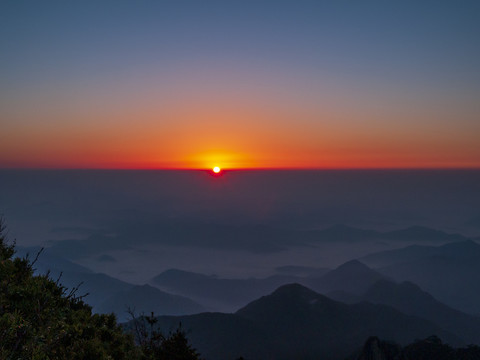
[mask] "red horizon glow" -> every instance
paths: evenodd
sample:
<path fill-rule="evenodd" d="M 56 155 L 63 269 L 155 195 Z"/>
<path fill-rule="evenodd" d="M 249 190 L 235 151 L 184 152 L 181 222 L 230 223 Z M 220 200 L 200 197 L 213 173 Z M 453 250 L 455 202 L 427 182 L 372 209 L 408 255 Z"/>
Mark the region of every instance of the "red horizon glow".
<path fill-rule="evenodd" d="M 173 20 L 149 22 L 156 6 L 131 4 L 133 12 L 120 12 L 104 18 L 89 10 L 83 12 L 85 21 L 71 24 L 72 28 L 64 33 L 62 19 L 72 15 L 66 8 L 45 12 L 51 19 L 52 28 L 45 21 L 29 27 L 22 26 L 28 17 L 39 19 L 33 7 L 17 7 L 3 24 L 7 31 L 21 26 L 6 39 L 0 102 L 0 118 L 2 137 L 0 144 L 0 168 L 153 169 L 211 169 L 215 164 L 224 169 L 449 169 L 480 168 L 480 132 L 478 91 L 474 78 L 476 53 L 474 30 L 478 25 L 467 10 L 461 27 L 444 26 L 461 7 L 453 7 L 440 18 L 431 17 L 426 28 L 423 21 L 404 21 L 405 31 L 399 31 L 397 13 L 388 11 L 383 15 L 394 20 L 384 33 L 364 22 L 364 16 L 351 17 L 352 23 L 335 20 L 323 22 L 309 15 L 309 6 L 292 6 L 293 12 L 281 12 L 265 20 L 246 4 L 238 26 L 226 26 L 240 13 L 226 7 L 221 11 L 210 11 L 185 21 L 184 4 L 172 7 L 160 5 Z M 133 25 L 137 36 L 117 37 Z M 423 38 L 427 44 L 442 43 L 442 47 L 418 46 Z M 415 11 L 406 11 L 404 20 L 420 15 Z M 454 59 L 445 56 L 445 48 L 452 54 L 465 54 Z M 94 32 L 83 30 L 85 24 L 99 30 Z M 264 3 L 270 13 L 280 10 Z M 237 40 L 232 42 L 218 41 L 223 37 Z M 345 14 L 341 5 L 334 14 Z M 349 24 L 353 36 L 345 36 Z M 111 9 L 107 6 L 102 10 L 109 15 Z M 369 15 L 371 9 L 361 7 Z M 389 25 L 383 20 L 378 25 Z"/>
<path fill-rule="evenodd" d="M 147 171 L 151 170 L 168 171 L 206 171 L 216 175 L 222 174 L 226 172 L 245 171 L 310 171 L 339 171 L 372 170 L 435 170 L 480 170 L 480 166 L 475 164 L 470 166 L 460 166 L 456 165 L 446 166 L 399 166 L 395 167 L 379 166 L 351 166 L 337 167 L 305 166 L 301 167 L 297 166 L 271 167 L 266 166 L 248 167 L 242 167 L 222 168 L 219 173 L 214 173 L 210 167 L 170 167 L 148 166 L 136 166 L 132 165 L 128 166 L 44 166 L 5 166 L 0 168 L 6 170 L 130 170 Z"/>
<path fill-rule="evenodd" d="M 413 126 L 404 122 L 404 117 L 399 115 L 359 113 L 344 113 L 342 109 L 299 108 L 293 103 L 288 106 L 281 102 L 268 108 L 248 103 L 247 99 L 219 99 L 215 102 L 201 101 L 186 108 L 174 103 L 165 109 L 134 109 L 124 115 L 118 110 L 77 114 L 70 108 L 51 114 L 48 121 L 27 127 L 18 122 L 13 122 L 5 127 L 0 148 L 0 168 L 72 168 L 119 169 L 211 169 L 215 164 L 225 169 L 327 169 L 480 168 L 480 143 L 475 129 L 459 128 L 451 131 L 446 124 L 435 125 L 428 120 L 436 114 L 430 114 Z M 35 119 L 34 108 L 24 116 Z M 390 122 L 384 124 L 381 116 L 389 117 Z M 134 125 L 131 119 L 140 119 Z M 304 119 L 302 124 L 293 120 Z M 71 121 L 62 122 L 65 117 Z"/>

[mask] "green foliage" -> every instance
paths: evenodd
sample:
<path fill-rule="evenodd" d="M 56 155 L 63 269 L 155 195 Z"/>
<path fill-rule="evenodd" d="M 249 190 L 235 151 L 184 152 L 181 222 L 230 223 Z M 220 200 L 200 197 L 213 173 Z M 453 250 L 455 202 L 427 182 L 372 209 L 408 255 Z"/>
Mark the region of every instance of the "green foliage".
<path fill-rule="evenodd" d="M 417 341 L 412 344 L 406 346 L 403 350 L 402 355 L 404 356 L 401 358 L 407 360 L 412 359 L 427 359 L 444 360 L 448 360 L 455 359 L 454 354 L 454 350 L 448 345 L 442 343 L 441 339 L 435 336 L 432 336 L 428 338 L 423 340 Z"/>
<path fill-rule="evenodd" d="M 25 258 L 14 258 L 15 251 L 14 244 L 7 244 L 4 223 L 0 217 L 0 359 L 50 359 L 96 360 L 107 359 L 132 359 L 189 360 L 198 359 L 196 352 L 189 346 L 184 333 L 179 330 L 168 337 L 159 336 L 159 333 L 152 333 L 153 346 L 135 345 L 133 334 L 126 334 L 113 314 L 107 315 L 92 314 L 92 308 L 82 301 L 82 297 L 76 296 L 76 289 L 69 290 L 56 281 L 52 280 L 49 275 L 35 276 L 33 267 L 35 262 Z"/>
<path fill-rule="evenodd" d="M 4 227 L 2 223 L 0 237 L 0 339 L 2 339 L 0 350 L 0 358 L 7 359 L 27 358 L 34 359 L 129 359 L 138 353 L 131 336 L 125 334 L 117 323 L 114 315 L 93 315 L 90 307 L 75 295 L 75 291 L 69 291 L 58 282 L 50 279 L 48 275 L 34 276 L 33 263 L 27 258 L 13 258 L 15 246 L 7 244 L 3 233 Z"/>
<path fill-rule="evenodd" d="M 425 339 L 416 341 L 402 348 L 398 345 L 390 343 L 380 340 L 376 337 L 370 337 L 367 341 L 360 355 L 356 360 L 476 360 L 480 359 L 480 347 L 475 345 L 471 345 L 465 348 L 459 348 L 455 349 L 448 345 L 443 343 L 437 336 L 431 336 Z"/>
<path fill-rule="evenodd" d="M 380 340 L 377 336 L 373 336 L 368 338 L 359 357 L 358 356 L 357 360 L 375 360 L 379 359 L 386 360 L 399 360 L 401 349 L 400 345 Z"/>
<path fill-rule="evenodd" d="M 185 333 L 182 329 L 180 324 L 178 328 L 167 337 L 156 327 L 157 319 L 152 312 L 150 316 L 135 317 L 133 311 L 128 310 L 133 319 L 133 328 L 136 341 L 142 350 L 142 359 L 171 360 L 200 360 L 200 356 L 197 351 L 190 346 Z"/>

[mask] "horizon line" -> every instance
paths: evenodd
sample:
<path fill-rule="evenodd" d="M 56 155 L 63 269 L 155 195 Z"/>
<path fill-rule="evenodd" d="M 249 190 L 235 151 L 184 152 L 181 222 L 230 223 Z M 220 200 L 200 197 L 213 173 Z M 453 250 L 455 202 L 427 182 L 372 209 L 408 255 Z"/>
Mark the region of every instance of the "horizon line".
<path fill-rule="evenodd" d="M 249 167 L 227 168 L 222 168 L 220 172 L 245 171 L 365 171 L 369 170 L 374 171 L 410 171 L 414 170 L 418 171 L 441 170 L 441 171 L 470 170 L 480 170 L 480 166 L 470 167 L 455 167 L 451 166 L 449 167 Z M 117 171 L 212 171 L 212 168 L 202 168 L 170 167 L 26 167 L 22 166 L 16 167 L 0 167 L 0 170 L 53 170 L 79 170 L 86 171 L 90 170 Z"/>

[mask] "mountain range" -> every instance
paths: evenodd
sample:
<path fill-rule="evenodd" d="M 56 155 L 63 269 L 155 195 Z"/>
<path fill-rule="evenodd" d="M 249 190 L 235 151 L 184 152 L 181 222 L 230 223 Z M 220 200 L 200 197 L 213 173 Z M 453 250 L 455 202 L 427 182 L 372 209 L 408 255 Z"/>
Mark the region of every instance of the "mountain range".
<path fill-rule="evenodd" d="M 234 359 L 242 356 L 248 359 L 342 359 L 359 349 L 370 335 L 380 334 L 385 338 L 403 344 L 435 334 L 452 344 L 463 344 L 463 340 L 426 319 L 404 314 L 388 306 L 364 302 L 350 305 L 332 300 L 299 284 L 289 284 L 279 288 L 272 293 L 250 303 L 233 314 L 209 313 L 176 317 L 166 316 L 157 317 L 159 328 L 167 332 L 180 324 L 186 330 L 192 344 L 208 360 L 227 359 Z"/>
<path fill-rule="evenodd" d="M 468 240 L 460 242 L 450 243 L 440 246 L 411 246 L 400 249 L 375 253 L 362 258 L 361 261 L 376 268 L 378 272 L 397 281 L 409 281 L 415 283 L 444 303 L 461 311 L 473 314 L 480 314 L 480 246 L 476 241 Z"/>
<path fill-rule="evenodd" d="M 443 329 L 456 334 L 468 343 L 480 344 L 480 318 L 476 316 L 468 314 L 452 308 L 435 299 L 432 295 L 425 291 L 415 284 L 408 282 L 397 283 L 393 281 L 385 279 L 381 279 L 374 284 L 361 296 L 352 294 L 345 292 L 334 292 L 327 295 L 333 299 L 349 304 L 365 302 L 390 306 L 405 314 L 423 318 L 432 322 L 438 325 Z"/>
<path fill-rule="evenodd" d="M 128 321 L 127 307 L 134 309 L 137 315 L 156 312 L 160 328 L 166 332 L 174 329 L 181 323 L 193 345 L 208 360 L 244 357 L 250 359 L 287 359 L 292 358 L 313 359 L 342 359 L 358 351 L 368 337 L 375 336 L 402 344 L 435 335 L 454 346 L 480 342 L 480 319 L 476 316 L 460 311 L 421 283 L 422 280 L 436 291 L 457 287 L 460 297 L 471 292 L 473 298 L 479 290 L 464 286 L 474 286 L 480 272 L 480 245 L 469 239 L 439 246 L 411 246 L 396 250 L 371 254 L 359 260 L 351 260 L 332 270 L 312 267 L 287 267 L 278 269 L 284 273 L 261 279 L 227 279 L 175 269 L 165 271 L 151 281 L 151 285 L 134 285 L 90 270 L 47 251 L 38 258 L 34 265 L 38 273 L 45 273 L 49 268 L 51 276 L 59 276 L 62 268 L 61 282 L 68 287 L 75 287 L 81 282 L 80 293 L 89 292 L 85 300 L 91 304 L 95 312 L 115 312 L 121 321 Z M 204 312 L 210 305 L 210 309 L 240 309 L 233 313 Z M 17 255 L 34 254 L 37 249 L 21 249 Z M 409 275 L 421 281 L 403 281 Z M 384 265 L 374 269 L 364 263 Z"/>
<path fill-rule="evenodd" d="M 213 309 L 230 312 L 236 310 L 240 307 L 257 298 L 271 292 L 280 286 L 293 281 L 301 281 L 301 278 L 289 275 L 276 275 L 261 279 L 256 278 L 240 279 L 234 279 L 220 278 L 212 275 L 208 275 L 185 271 L 177 269 L 170 269 L 153 278 L 150 283 L 160 289 L 174 294 L 178 294 L 192 299 Z"/>
<path fill-rule="evenodd" d="M 234 279 L 222 278 L 175 269 L 170 269 L 153 278 L 150 283 L 162 290 L 187 297 L 218 311 L 234 311 L 259 297 L 270 293 L 280 286 L 294 282 L 302 284 L 321 293 L 328 293 L 334 291 L 343 291 L 353 294 L 361 294 L 366 291 L 368 287 L 385 276 L 356 260 L 351 260 L 332 270 L 314 268 L 310 271 L 305 271 L 307 276 L 289 275 L 276 275 L 265 278 Z"/>
<path fill-rule="evenodd" d="M 185 297 L 176 295 L 169 294 L 147 284 L 132 286 L 125 290 L 113 294 L 102 302 L 94 309 L 100 313 L 108 313 L 113 312 L 117 315 L 117 319 L 122 322 L 130 320 L 132 315 L 138 316 L 143 313 L 148 315 L 152 312 L 159 315 L 163 314 L 174 315 L 193 314 L 203 312 L 207 310 L 201 305 Z M 129 314 L 129 311 L 133 311 L 133 314 Z"/>
<path fill-rule="evenodd" d="M 306 281 L 311 288 L 321 293 L 327 293 L 337 291 L 342 291 L 353 294 L 363 294 L 369 287 L 380 279 L 384 278 L 384 275 L 374 270 L 357 260 L 351 260 L 330 271 L 321 277 L 308 279 Z"/>
<path fill-rule="evenodd" d="M 447 242 L 464 241 L 469 238 L 460 234 L 450 233 L 422 226 L 413 226 L 402 229 L 384 232 L 370 229 L 362 229 L 340 224 L 328 228 L 316 230 L 304 231 L 305 239 L 311 240 L 308 242 L 335 241 L 355 242 L 369 240 L 388 240 L 398 242 L 411 242 L 415 243 L 428 242 Z"/>
<path fill-rule="evenodd" d="M 53 253 L 46 249 L 38 257 L 33 266 L 36 274 L 48 274 L 54 280 L 58 279 L 61 284 L 69 289 L 76 289 L 77 295 L 84 296 L 84 301 L 91 305 L 94 311 L 100 313 L 115 313 L 120 321 L 126 321 L 131 318 L 127 311 L 130 307 L 138 315 L 144 313 L 149 314 L 153 312 L 159 315 L 178 315 L 198 313 L 207 310 L 203 306 L 185 297 L 170 294 L 159 289 L 148 285 L 142 286 L 131 284 L 102 273 L 96 273 L 84 267 Z M 28 257 L 33 260 L 41 249 L 37 248 L 27 248 L 17 247 L 16 257 Z"/>

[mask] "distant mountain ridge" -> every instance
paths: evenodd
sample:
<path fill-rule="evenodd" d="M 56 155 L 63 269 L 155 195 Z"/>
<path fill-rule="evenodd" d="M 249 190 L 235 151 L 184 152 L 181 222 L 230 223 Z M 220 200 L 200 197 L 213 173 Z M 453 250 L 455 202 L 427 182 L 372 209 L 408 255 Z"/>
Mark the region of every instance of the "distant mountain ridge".
<path fill-rule="evenodd" d="M 149 314 L 152 310 L 159 315 L 181 315 L 201 312 L 206 310 L 203 306 L 185 297 L 170 294 L 148 285 L 137 285 L 131 284 L 102 273 L 95 273 L 89 269 L 55 254 L 47 249 L 42 252 L 33 266 L 37 274 L 44 274 L 49 273 L 51 278 L 58 279 L 60 283 L 70 289 L 78 288 L 77 295 L 86 295 L 84 301 L 92 307 L 94 312 L 103 313 L 115 313 L 120 321 L 126 321 L 130 318 L 127 313 L 127 307 L 135 310 L 137 315 L 144 312 Z M 30 259 L 34 259 L 41 248 L 34 248 L 17 247 L 16 257 L 24 257 L 28 255 Z"/>
<path fill-rule="evenodd" d="M 386 278 L 385 276 L 374 270 L 357 260 L 350 260 L 327 273 L 321 277 L 315 279 L 311 279 L 307 282 L 313 290 L 323 293 L 328 293 L 334 291 L 343 291 L 354 294 L 362 294 L 373 284 L 380 279 Z"/>
<path fill-rule="evenodd" d="M 136 238 L 138 242 L 146 244 L 154 242 L 159 229 L 170 236 L 162 238 L 166 245 L 198 246 L 200 242 L 209 248 L 243 250 L 257 254 L 268 254 L 286 251 L 289 247 L 306 246 L 318 243 L 372 241 L 408 242 L 413 243 L 462 241 L 469 238 L 459 234 L 453 234 L 418 225 L 391 231 L 381 231 L 370 229 L 363 229 L 341 224 L 319 229 L 285 228 L 277 225 L 248 225 L 236 226 L 225 224 L 202 223 L 202 222 L 186 224 L 181 221 L 170 220 L 159 224 L 146 222 L 140 224 L 120 225 L 123 231 L 113 230 L 105 232 L 88 230 L 86 239 L 65 239 L 52 242 L 51 248 L 63 256 L 73 259 L 100 254 L 110 250 L 129 248 L 132 244 L 132 238 Z M 111 232 L 119 233 L 114 236 L 109 236 Z"/>
<path fill-rule="evenodd" d="M 301 278 L 287 275 L 275 275 L 265 278 L 232 279 L 224 278 L 176 269 L 169 269 L 155 277 L 149 282 L 153 285 L 168 292 L 188 297 L 200 303 L 215 309 L 229 312 L 235 310 L 249 302 L 274 290 L 280 286 L 293 281 L 301 281 Z"/>
<path fill-rule="evenodd" d="M 467 239 L 467 240 L 439 245 L 440 246 L 418 245 L 413 245 L 398 249 L 383 251 L 370 254 L 359 259 L 369 265 L 379 267 L 391 265 L 398 263 L 407 262 L 420 259 L 420 258 L 433 257 L 465 258 L 480 257 L 480 245 L 475 241 L 471 239 Z"/>
<path fill-rule="evenodd" d="M 417 225 L 397 230 L 383 232 L 370 229 L 364 229 L 338 224 L 325 229 L 307 231 L 308 238 L 313 241 L 343 241 L 350 242 L 364 240 L 381 240 L 417 242 L 423 242 L 427 241 L 436 242 L 445 242 L 464 241 L 470 239 L 460 234 L 450 233 L 422 226 Z"/>
<path fill-rule="evenodd" d="M 181 296 L 169 294 L 149 285 L 135 285 L 123 291 L 114 294 L 102 302 L 96 309 L 99 313 L 107 313 L 114 312 L 117 316 L 118 320 L 122 322 L 131 320 L 131 317 L 126 310 L 133 310 L 135 317 L 144 314 L 148 315 L 152 312 L 158 315 L 164 314 L 173 315 L 180 315 L 201 313 L 207 310 L 204 307 L 188 298 Z"/>
<path fill-rule="evenodd" d="M 377 271 L 397 281 L 409 281 L 416 284 L 442 302 L 454 308 L 470 314 L 480 314 L 480 245 L 472 240 L 450 243 L 440 246 L 411 246 L 400 249 L 375 253 L 360 259 L 368 264 L 378 266 Z"/>
<path fill-rule="evenodd" d="M 150 283 L 162 290 L 190 298 L 202 304 L 208 305 L 214 309 L 222 311 L 233 311 L 257 298 L 268 294 L 283 285 L 294 282 L 302 284 L 321 293 L 328 293 L 334 291 L 343 291 L 355 294 L 363 294 L 367 288 L 380 279 L 385 278 L 382 274 L 370 268 L 357 260 L 351 260 L 332 270 L 326 270 L 306 272 L 312 276 L 275 275 L 266 278 L 232 279 L 222 278 L 176 269 L 169 269 L 152 279 Z"/>
<path fill-rule="evenodd" d="M 180 322 L 187 331 L 192 344 L 209 360 L 234 359 L 241 356 L 253 360 L 269 358 L 283 360 L 294 358 L 336 360 L 343 359 L 361 347 L 367 338 L 373 334 L 381 334 L 386 338 L 403 344 L 435 334 L 454 344 L 462 344 L 461 339 L 426 320 L 404 314 L 388 306 L 365 303 L 349 305 L 334 301 L 299 284 L 289 284 L 279 288 L 269 295 L 260 298 L 250 303 L 233 314 L 206 313 L 188 316 L 172 317 L 158 317 L 158 325 L 166 331 L 174 327 Z"/>
<path fill-rule="evenodd" d="M 373 303 L 388 305 L 406 314 L 423 318 L 433 322 L 448 331 L 456 334 L 469 343 L 473 343 L 480 344 L 480 317 L 469 315 L 454 309 L 438 301 L 431 295 L 423 290 L 415 284 L 408 282 L 397 283 L 387 280 L 380 280 L 369 288 L 365 294 L 360 299 Z"/>
<path fill-rule="evenodd" d="M 280 266 L 275 268 L 276 272 L 281 275 L 285 275 L 303 277 L 319 277 L 324 275 L 328 272 L 332 270 L 332 269 L 324 267 L 316 267 L 296 265 L 286 265 L 284 266 Z"/>

